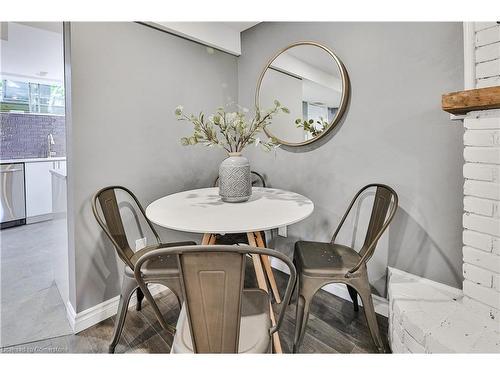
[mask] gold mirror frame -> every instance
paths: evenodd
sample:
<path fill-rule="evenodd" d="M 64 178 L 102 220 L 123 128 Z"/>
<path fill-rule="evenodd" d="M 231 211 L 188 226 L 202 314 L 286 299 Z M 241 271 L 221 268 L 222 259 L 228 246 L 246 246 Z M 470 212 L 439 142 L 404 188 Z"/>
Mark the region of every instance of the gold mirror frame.
<path fill-rule="evenodd" d="M 315 142 L 323 137 L 336 127 L 344 114 L 346 110 L 350 92 L 350 85 L 347 70 L 342 62 L 331 49 L 319 43 L 312 41 L 300 41 L 292 44 L 281 50 L 272 57 L 261 72 L 257 85 L 255 96 L 255 104 L 257 108 L 260 108 L 259 101 L 259 95 L 263 78 L 266 72 L 270 67 L 274 60 L 283 53 L 292 48 L 303 45 L 310 45 L 318 47 L 325 51 L 333 58 L 340 70 L 342 82 L 342 94 L 339 106 L 337 112 L 327 128 L 319 135 L 313 138 L 303 142 L 293 143 L 282 140 L 271 134 L 267 127 L 264 130 L 268 137 L 273 137 L 281 144 L 292 147 L 296 147 L 306 145 Z"/>

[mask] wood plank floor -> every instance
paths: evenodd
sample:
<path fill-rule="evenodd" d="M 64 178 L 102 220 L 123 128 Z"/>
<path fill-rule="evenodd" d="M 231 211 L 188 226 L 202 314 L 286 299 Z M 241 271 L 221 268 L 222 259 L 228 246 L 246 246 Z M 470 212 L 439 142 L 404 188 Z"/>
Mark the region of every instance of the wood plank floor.
<path fill-rule="evenodd" d="M 321 290 L 315 297 L 311 306 L 311 313 L 305 337 L 301 349 L 301 353 L 371 353 L 375 351 L 367 326 L 362 307 L 358 313 L 354 312 L 352 303 L 339 298 Z M 121 339 L 116 349 L 116 353 L 169 353 L 172 342 L 172 336 L 161 329 L 149 304 L 144 300 L 142 311 L 136 311 L 134 307 L 129 309 Z M 112 336 L 114 324 L 114 316 L 75 335 L 67 335 L 54 338 L 10 347 L 2 348 L 2 352 L 7 353 L 107 353 L 109 343 Z M 295 309 L 295 303 L 287 307 L 284 321 L 280 331 L 280 335 L 284 352 L 291 352 L 294 331 Z M 175 324 L 179 311 L 175 296 L 166 290 L 156 297 L 157 302 L 169 323 Z M 378 315 L 379 326 L 388 351 L 387 338 L 387 318 Z M 274 271 L 281 291 L 285 289 L 286 282 L 286 275 L 278 271 Z M 254 286 L 256 281 L 250 275 L 245 282 L 247 287 Z M 276 311 L 281 307 L 275 306 Z"/>

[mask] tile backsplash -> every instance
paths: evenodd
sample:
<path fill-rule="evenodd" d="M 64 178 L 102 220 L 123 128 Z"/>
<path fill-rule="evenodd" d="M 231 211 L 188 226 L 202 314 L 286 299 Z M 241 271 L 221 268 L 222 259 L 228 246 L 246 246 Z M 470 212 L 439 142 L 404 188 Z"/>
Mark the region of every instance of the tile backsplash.
<path fill-rule="evenodd" d="M 14 113 L 0 113 L 0 160 L 31 158 L 42 158 L 47 157 L 47 138 L 48 134 L 52 134 L 55 142 L 51 147 L 52 151 L 56 151 L 56 156 L 65 156 L 65 117 L 63 116 Z"/>

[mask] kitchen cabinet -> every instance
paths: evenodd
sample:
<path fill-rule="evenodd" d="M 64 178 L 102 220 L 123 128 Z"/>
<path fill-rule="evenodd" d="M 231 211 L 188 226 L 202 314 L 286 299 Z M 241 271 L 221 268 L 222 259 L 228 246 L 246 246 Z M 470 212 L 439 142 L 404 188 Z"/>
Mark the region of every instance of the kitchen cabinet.
<path fill-rule="evenodd" d="M 50 170 L 59 168 L 65 164 L 65 160 L 54 160 L 56 161 L 30 162 L 25 164 L 26 203 L 26 209 L 27 223 L 31 223 L 49 219 L 52 217 L 52 183 Z"/>

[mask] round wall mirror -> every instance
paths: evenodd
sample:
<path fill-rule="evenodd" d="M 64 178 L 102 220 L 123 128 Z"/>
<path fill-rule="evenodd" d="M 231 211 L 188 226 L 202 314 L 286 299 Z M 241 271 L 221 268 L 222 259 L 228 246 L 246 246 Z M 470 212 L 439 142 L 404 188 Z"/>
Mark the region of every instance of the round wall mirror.
<path fill-rule="evenodd" d="M 335 127 L 339 122 L 346 109 L 349 93 L 349 82 L 347 72 L 344 66 L 337 56 L 328 48 L 316 42 L 297 42 L 287 47 L 275 55 L 268 63 L 262 72 L 257 85 L 256 96 L 256 106 L 263 110 L 274 107 L 274 101 L 277 100 L 291 111 L 288 115 L 284 113 L 274 117 L 272 122 L 266 129 L 266 134 L 277 139 L 279 143 L 289 146 L 299 146 L 311 143 L 325 135 Z"/>

